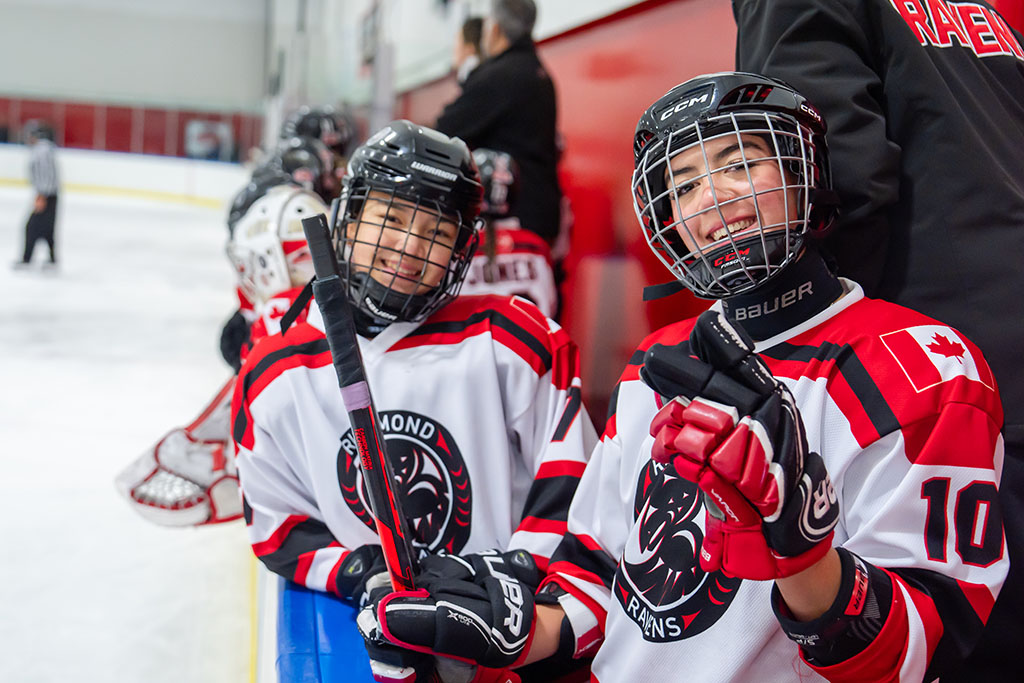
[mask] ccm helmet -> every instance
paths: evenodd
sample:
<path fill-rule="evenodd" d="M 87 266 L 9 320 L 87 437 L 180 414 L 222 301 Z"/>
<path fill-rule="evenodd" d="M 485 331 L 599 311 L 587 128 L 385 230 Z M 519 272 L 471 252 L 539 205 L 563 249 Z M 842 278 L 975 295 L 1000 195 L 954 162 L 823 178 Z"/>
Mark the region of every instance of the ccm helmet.
<path fill-rule="evenodd" d="M 328 207 L 313 192 L 288 184 L 273 187 L 257 200 L 237 223 L 231 240 L 228 245 L 228 254 L 239 276 L 239 285 L 245 295 L 253 302 L 264 302 L 283 291 L 305 284 L 313 277 L 312 261 L 301 223 L 303 218 L 327 213 Z"/>
<path fill-rule="evenodd" d="M 756 288 L 798 257 L 808 236 L 821 236 L 833 222 L 837 203 L 831 184 L 823 117 L 805 98 L 783 82 L 755 74 L 730 72 L 700 76 L 677 86 L 650 106 L 638 122 L 634 139 L 635 168 L 632 179 L 634 208 L 650 248 L 684 286 L 703 298 L 727 298 Z"/>
<path fill-rule="evenodd" d="M 463 141 L 404 120 L 391 122 L 353 152 L 332 222 L 336 248 L 351 300 L 357 308 L 381 321 L 421 321 L 457 296 L 478 240 L 478 220 L 483 190 L 470 151 Z"/>

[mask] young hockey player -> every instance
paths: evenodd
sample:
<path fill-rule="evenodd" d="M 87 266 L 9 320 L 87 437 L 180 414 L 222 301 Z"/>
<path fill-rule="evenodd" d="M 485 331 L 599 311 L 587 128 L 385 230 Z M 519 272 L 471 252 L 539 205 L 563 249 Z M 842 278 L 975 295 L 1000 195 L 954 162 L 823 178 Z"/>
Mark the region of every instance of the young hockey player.
<path fill-rule="evenodd" d="M 472 260 L 461 291 L 464 296 L 490 293 L 519 296 L 529 299 L 548 317 L 553 318 L 557 308 L 557 294 L 548 244 L 534 232 L 522 228 L 518 218 L 510 215 L 510 207 L 518 192 L 519 176 L 518 165 L 508 153 L 483 148 L 472 150 L 473 157 L 479 171 L 484 190 L 481 214 L 484 224 L 480 247 Z"/>
<path fill-rule="evenodd" d="M 557 650 L 592 654 L 594 680 L 612 681 L 910 681 L 933 680 L 962 658 L 977 638 L 1004 580 L 1008 565 L 997 498 L 1002 452 L 1002 412 L 992 376 L 979 350 L 959 332 L 909 309 L 865 297 L 858 284 L 834 277 L 814 242 L 834 218 L 823 119 L 813 106 L 784 83 L 749 73 L 720 73 L 696 78 L 671 90 L 648 109 L 636 127 L 633 190 L 636 212 L 649 244 L 683 286 L 717 302 L 699 318 L 669 325 L 646 338 L 630 361 L 613 396 L 613 413 L 581 480 L 570 510 L 568 533 L 553 559 L 533 611 L 523 602 L 524 622 L 534 615 L 534 637 L 509 656 L 529 662 Z M 488 663 L 496 658 L 475 633 L 499 625 L 487 609 L 450 606 L 467 582 L 437 580 L 426 594 L 392 594 L 362 612 L 389 641 Z M 509 578 L 506 594 L 527 589 Z"/>
<path fill-rule="evenodd" d="M 237 520 L 242 513 L 234 456 L 230 440 L 230 405 L 235 378 L 233 374 L 191 424 L 172 430 L 119 474 L 116 480 L 117 487 L 142 516 L 156 523 L 169 526 L 192 526 Z M 315 194 L 291 185 L 281 185 L 271 189 L 238 220 L 228 246 L 228 254 L 238 274 L 240 292 L 251 302 L 253 323 L 247 330 L 248 342 L 242 348 L 243 357 L 247 347 L 267 334 L 278 331 L 281 318 L 304 284 L 313 277 L 312 263 L 301 225 L 302 218 L 323 213 L 327 208 Z"/>
<path fill-rule="evenodd" d="M 348 108 L 343 106 L 339 108 L 328 106 L 303 106 L 293 112 L 285 121 L 281 129 L 281 140 L 297 137 L 311 137 L 320 140 L 334 155 L 334 165 L 340 181 L 347 163 L 349 154 L 356 145 L 358 137 L 356 124 Z"/>
<path fill-rule="evenodd" d="M 561 539 L 570 499 L 597 437 L 581 399 L 577 349 L 565 332 L 524 299 L 496 296 L 456 297 L 478 240 L 478 216 L 482 189 L 469 150 L 462 141 L 401 120 L 386 126 L 352 154 L 343 191 L 332 218 L 338 258 L 354 309 L 361 353 L 390 458 L 401 487 L 415 545 L 425 553 L 461 554 L 465 564 L 512 563 L 536 582 Z M 249 534 L 255 554 L 273 572 L 308 587 L 361 602 L 385 567 L 362 481 L 357 450 L 316 305 L 310 307 L 307 320 L 262 341 L 250 352 L 235 389 L 232 423 Z"/>

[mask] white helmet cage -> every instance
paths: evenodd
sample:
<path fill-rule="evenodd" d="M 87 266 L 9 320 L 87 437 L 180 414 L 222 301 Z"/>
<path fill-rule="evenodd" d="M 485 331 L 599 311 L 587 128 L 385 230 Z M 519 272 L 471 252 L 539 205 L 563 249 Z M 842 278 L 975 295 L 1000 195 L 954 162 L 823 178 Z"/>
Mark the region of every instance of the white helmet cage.
<path fill-rule="evenodd" d="M 308 282 L 314 275 L 311 257 L 301 224 L 303 218 L 328 212 L 328 208 L 317 195 L 307 190 L 290 185 L 282 185 L 273 188 L 253 204 L 236 225 L 232 239 L 228 245 L 228 254 L 238 273 L 240 289 L 253 301 L 261 303 L 282 292 Z"/>
<path fill-rule="evenodd" d="M 638 127 L 635 168 L 632 180 L 634 208 L 649 246 L 678 280 L 699 297 L 726 298 L 755 289 L 797 258 L 808 234 L 824 232 L 832 221 L 832 212 L 815 210 L 816 190 L 830 188 L 823 121 L 815 121 L 816 111 L 785 84 L 760 77 L 741 80 L 752 101 L 721 100 L 726 93 L 715 91 L 720 82 L 747 74 L 722 74 L 695 80 L 676 88 L 648 110 Z M 727 226 L 730 205 L 745 201 L 753 207 L 756 223 L 734 234 L 728 231 L 714 242 L 701 246 L 694 224 L 696 218 L 715 213 L 715 222 Z M 697 176 L 685 178 L 667 171 L 675 155 L 696 148 L 700 150 Z M 679 197 L 694 182 L 707 187 L 712 199 L 684 216 Z M 778 166 L 780 181 L 777 186 L 755 188 L 751 170 L 760 163 Z M 708 154 L 707 144 L 722 139 L 736 142 L 739 163 L 734 154 L 718 165 Z M 749 192 L 721 194 L 717 180 L 723 172 L 744 175 Z M 784 210 L 779 221 L 768 223 L 763 212 L 764 195 L 780 196 Z M 772 91 L 803 108 L 799 118 L 782 106 L 764 106 Z M 698 113 L 685 111 L 691 102 L 713 103 Z M 760 146 L 747 143 L 752 135 L 767 143 L 767 154 Z"/>

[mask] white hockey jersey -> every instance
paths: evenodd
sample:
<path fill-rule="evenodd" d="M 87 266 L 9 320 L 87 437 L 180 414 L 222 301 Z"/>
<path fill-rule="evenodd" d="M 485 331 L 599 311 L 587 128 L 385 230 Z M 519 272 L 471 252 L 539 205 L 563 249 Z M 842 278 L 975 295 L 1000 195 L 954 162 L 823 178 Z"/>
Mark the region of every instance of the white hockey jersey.
<path fill-rule="evenodd" d="M 528 549 L 543 570 L 565 531 L 568 505 L 597 436 L 582 403 L 577 350 L 565 332 L 524 299 L 462 296 L 421 323 L 393 323 L 372 340 L 358 339 L 389 455 L 405 492 L 404 507 L 415 543 L 429 551 L 472 552 L 496 547 Z M 336 574 L 348 549 L 378 542 L 358 465 L 358 457 L 317 306 L 309 308 L 308 319 L 265 339 L 250 352 L 236 386 L 232 415 L 247 525 L 254 552 L 271 570 L 310 588 L 337 593 Z"/>
<path fill-rule="evenodd" d="M 549 318 L 555 315 L 558 303 L 556 286 L 547 243 L 537 234 L 519 227 L 517 218 L 504 221 L 499 221 L 493 233 L 495 238 L 493 247 L 487 244 L 488 233 L 481 233 L 481 244 L 470 263 L 461 291 L 463 295 L 498 294 L 508 296 L 519 296 L 529 299 Z"/>
<path fill-rule="evenodd" d="M 893 601 L 883 629 L 864 651 L 839 664 L 816 670 L 801 658 L 799 648 L 784 635 L 770 607 L 772 584 L 702 572 L 698 561 L 705 516 L 698 488 L 651 460 L 650 423 L 663 400 L 638 379 L 645 349 L 654 345 L 687 342 L 694 320 L 668 326 L 647 337 L 629 362 L 613 395 L 614 412 L 584 474 L 570 510 L 569 532 L 553 559 L 547 581 L 556 581 L 586 606 L 605 631 L 592 668 L 596 680 L 606 683 L 682 680 L 695 683 L 795 681 L 919 681 L 932 679 L 959 650 L 978 636 L 1004 580 L 1008 563 L 996 495 L 1002 460 L 1002 412 L 992 375 L 979 350 L 959 332 L 917 313 L 889 303 L 865 298 L 859 286 L 844 280 L 848 294 L 805 323 L 756 346 L 769 368 L 793 392 L 802 414 L 810 448 L 821 453 L 839 495 L 841 514 L 834 541 L 889 574 L 893 584 Z M 578 641 L 578 651 L 597 646 L 601 634 Z"/>

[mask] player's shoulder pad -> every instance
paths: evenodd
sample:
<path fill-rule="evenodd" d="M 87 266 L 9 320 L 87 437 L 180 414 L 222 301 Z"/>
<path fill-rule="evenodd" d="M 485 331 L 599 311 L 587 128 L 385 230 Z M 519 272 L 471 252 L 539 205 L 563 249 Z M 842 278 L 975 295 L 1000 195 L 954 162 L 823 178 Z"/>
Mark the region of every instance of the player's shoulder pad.
<path fill-rule="evenodd" d="M 304 321 L 295 323 L 285 334 L 277 333 L 268 335 L 259 340 L 249 353 L 239 373 L 238 387 L 243 393 L 244 400 L 251 401 L 268 384 L 287 370 L 298 367 L 316 368 L 331 364 L 330 348 L 323 332 Z"/>
<path fill-rule="evenodd" d="M 460 296 L 432 315 L 418 327 L 393 345 L 390 350 L 408 349 L 418 346 L 459 344 L 471 338 L 487 334 L 495 342 L 512 350 L 541 375 L 551 369 L 557 354 L 561 354 L 563 349 L 574 346 L 566 333 L 557 324 L 550 320 L 531 302 L 520 297 L 493 295 Z"/>
<path fill-rule="evenodd" d="M 687 341 L 696 322 L 696 318 L 690 318 L 663 327 L 651 333 L 640 342 L 627 361 L 626 365 L 620 378 L 620 382 L 639 380 L 639 370 L 643 364 L 645 352 L 655 344 L 661 344 L 667 346 L 674 346 Z"/>
<path fill-rule="evenodd" d="M 865 299 L 846 311 L 836 330 L 844 346 L 852 350 L 852 358 L 838 349 L 832 353 L 845 362 L 848 370 L 855 359 L 903 423 L 937 412 L 950 402 L 973 404 L 1002 423 L 1002 409 L 994 376 L 980 349 L 964 334 L 952 327 L 918 312 L 883 300 Z M 803 343 L 811 341 L 823 349 L 828 339 L 815 340 L 800 338 Z"/>

